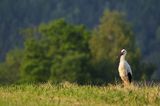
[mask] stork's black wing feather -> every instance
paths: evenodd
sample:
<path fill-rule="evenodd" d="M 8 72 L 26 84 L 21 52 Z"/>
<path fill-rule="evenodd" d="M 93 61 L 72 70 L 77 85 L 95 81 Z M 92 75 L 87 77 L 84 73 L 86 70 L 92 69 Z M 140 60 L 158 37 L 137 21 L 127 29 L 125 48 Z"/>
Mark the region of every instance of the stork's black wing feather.
<path fill-rule="evenodd" d="M 132 78 L 132 76 L 130 72 L 128 72 L 128 79 L 131 84 Z"/>

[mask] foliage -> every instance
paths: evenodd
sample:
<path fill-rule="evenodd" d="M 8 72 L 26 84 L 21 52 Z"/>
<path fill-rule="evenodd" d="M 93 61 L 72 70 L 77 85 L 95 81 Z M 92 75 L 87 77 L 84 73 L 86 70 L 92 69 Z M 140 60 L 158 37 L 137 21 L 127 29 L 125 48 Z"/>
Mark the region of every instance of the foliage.
<path fill-rule="evenodd" d="M 86 63 L 90 60 L 86 60 L 90 57 L 84 53 L 74 52 L 72 53 L 68 53 L 65 57 L 59 56 L 57 56 L 57 59 L 56 57 L 53 63 L 54 64 L 51 68 L 51 79 L 55 82 L 59 82 L 66 81 L 66 80 L 70 82 L 75 82 L 83 84 L 87 84 L 85 83 L 89 82 L 90 78 L 90 74 L 88 70 L 89 70 L 88 65 L 88 63 Z"/>
<path fill-rule="evenodd" d="M 37 41 L 33 39 L 30 39 L 25 42 L 24 59 L 22 60 L 21 71 L 22 69 L 21 74 L 21 79 L 23 79 L 25 81 L 47 81 L 50 74 L 50 64 L 51 64 L 48 57 L 47 58 L 46 52 L 48 52 L 44 50 L 46 50 L 46 45 L 44 43 L 40 42 Z"/>
<path fill-rule="evenodd" d="M 13 50 L 9 52 L 8 51 L 5 61 L 6 62 L 0 63 L 0 83 L 3 84 L 9 83 L 13 83 L 17 82 L 20 78 L 20 74 L 19 69 L 20 71 L 21 62 L 23 58 L 23 50 L 17 49 L 15 49 Z"/>
<path fill-rule="evenodd" d="M 48 24 L 43 24 L 38 27 L 38 32 L 32 35 L 34 36 L 30 38 L 25 41 L 24 59 L 21 66 L 22 79 L 26 80 L 27 81 L 43 82 L 48 80 L 52 80 L 54 82 L 63 82 L 61 81 L 67 80 L 71 82 L 83 82 L 84 84 L 85 79 L 88 80 L 84 77 L 86 76 L 88 78 L 87 74 L 89 54 L 88 53 L 89 51 L 88 46 L 89 32 L 85 30 L 84 26 L 76 26 L 66 23 L 64 20 L 60 19 L 60 20 L 55 21 Z M 26 31 L 31 35 L 29 30 Z"/>

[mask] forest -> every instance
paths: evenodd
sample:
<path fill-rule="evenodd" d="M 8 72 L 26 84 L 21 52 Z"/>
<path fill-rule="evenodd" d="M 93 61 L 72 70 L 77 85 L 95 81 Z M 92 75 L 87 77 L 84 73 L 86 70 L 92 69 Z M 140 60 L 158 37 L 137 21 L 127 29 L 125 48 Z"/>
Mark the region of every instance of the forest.
<path fill-rule="evenodd" d="M 114 82 L 118 80 L 118 61 L 117 56 L 122 48 L 126 48 L 128 52 L 127 57 L 128 60 L 131 65 L 134 75 L 134 80 L 138 81 L 145 80 L 160 80 L 160 46 L 160 8 L 159 10 L 160 1 L 154 0 L 136 0 L 132 1 L 126 0 L 62 0 L 54 0 L 50 1 L 42 0 L 1 0 L 0 3 L 0 74 L 0 83 L 4 84 L 7 83 L 36 82 L 44 82 L 51 81 L 55 83 L 64 82 L 62 81 L 76 82 L 80 84 L 101 84 Z"/>

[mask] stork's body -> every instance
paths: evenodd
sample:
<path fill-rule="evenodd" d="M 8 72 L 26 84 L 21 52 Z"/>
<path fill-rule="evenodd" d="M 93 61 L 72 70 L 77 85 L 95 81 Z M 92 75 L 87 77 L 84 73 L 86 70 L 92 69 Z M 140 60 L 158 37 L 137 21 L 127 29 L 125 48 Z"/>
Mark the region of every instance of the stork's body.
<path fill-rule="evenodd" d="M 127 53 L 128 52 L 124 49 L 121 50 L 120 61 L 118 69 L 119 73 L 119 74 L 121 78 L 125 85 L 127 85 L 131 83 L 132 77 L 132 71 L 129 64 L 128 63 L 125 59 L 125 57 Z"/>

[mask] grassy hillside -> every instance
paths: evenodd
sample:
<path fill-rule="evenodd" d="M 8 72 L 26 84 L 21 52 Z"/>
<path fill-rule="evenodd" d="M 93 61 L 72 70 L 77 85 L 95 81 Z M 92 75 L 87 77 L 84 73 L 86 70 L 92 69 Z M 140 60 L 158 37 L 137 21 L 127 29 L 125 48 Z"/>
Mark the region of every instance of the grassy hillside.
<path fill-rule="evenodd" d="M 45 84 L 33 85 L 32 84 L 28 85 L 20 85 L 4 86 L 0 86 L 0 96 L 1 94 L 0 101 L 0 105 L 3 106 L 22 106 L 20 105 L 27 106 L 44 106 L 63 105 L 61 106 L 67 105 L 71 106 L 72 105 L 84 106 L 89 105 L 93 105 L 91 106 L 98 105 L 103 105 L 101 106 L 108 105 L 137 105 L 156 105 L 160 105 L 160 87 L 158 86 L 149 87 L 145 86 L 143 87 L 139 87 L 131 86 L 133 87 L 124 88 L 119 85 L 110 85 L 101 87 L 95 86 L 79 86 L 75 84 L 64 83 L 59 85 L 52 85 L 49 83 Z"/>

